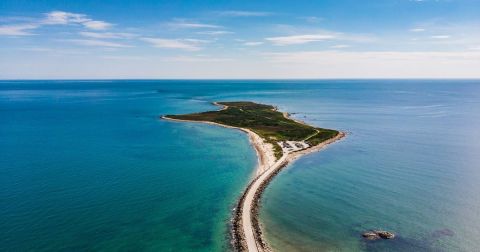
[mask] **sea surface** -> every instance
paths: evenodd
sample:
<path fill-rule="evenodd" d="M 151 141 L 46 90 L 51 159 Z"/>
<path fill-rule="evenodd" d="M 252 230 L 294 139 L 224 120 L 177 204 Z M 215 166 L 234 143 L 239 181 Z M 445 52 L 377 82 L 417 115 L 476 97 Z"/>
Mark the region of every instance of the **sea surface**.
<path fill-rule="evenodd" d="M 210 102 L 245 100 L 271 104 L 299 119 L 316 126 L 342 130 L 348 133 L 346 138 L 320 152 L 304 156 L 287 167 L 273 180 L 264 194 L 260 216 L 268 240 L 276 251 L 477 251 L 480 245 L 480 80 L 340 80 L 228 81 L 150 80 L 92 81 L 0 81 L 0 251 L 229 251 L 228 229 L 232 209 L 254 172 L 257 157 L 246 135 L 237 130 L 193 123 L 182 123 L 160 120 L 159 115 L 196 112 L 216 109 Z M 367 242 L 361 238 L 361 232 L 371 229 L 383 229 L 397 233 L 395 240 Z"/>

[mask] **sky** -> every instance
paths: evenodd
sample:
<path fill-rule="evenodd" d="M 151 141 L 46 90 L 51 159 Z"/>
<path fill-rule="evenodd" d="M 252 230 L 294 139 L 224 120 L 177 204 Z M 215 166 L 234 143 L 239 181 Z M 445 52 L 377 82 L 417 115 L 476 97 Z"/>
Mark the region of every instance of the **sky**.
<path fill-rule="evenodd" d="M 68 1 L 0 0 L 0 79 L 251 79 L 394 78 L 480 78 L 480 0 L 294 0 L 237 1 L 207 0 L 183 1 L 140 0 Z"/>

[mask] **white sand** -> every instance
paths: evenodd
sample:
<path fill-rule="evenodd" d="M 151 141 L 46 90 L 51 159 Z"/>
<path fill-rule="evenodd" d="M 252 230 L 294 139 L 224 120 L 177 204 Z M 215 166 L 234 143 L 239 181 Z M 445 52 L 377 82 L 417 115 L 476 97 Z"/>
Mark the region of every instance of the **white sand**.
<path fill-rule="evenodd" d="M 255 237 L 254 229 L 252 223 L 252 218 L 251 214 L 255 195 L 260 188 L 261 184 L 271 176 L 279 169 L 290 162 L 306 154 L 318 151 L 325 147 L 325 146 L 338 140 L 345 136 L 344 132 L 340 132 L 340 134 L 335 137 L 324 142 L 318 145 L 301 151 L 285 154 L 276 162 L 272 166 L 259 168 L 266 171 L 258 175 L 258 178 L 252 185 L 247 192 L 243 203 L 242 212 L 242 220 L 243 232 L 245 236 L 245 241 L 250 252 L 263 251 L 261 247 L 257 243 L 258 240 L 263 240 L 263 237 Z M 264 155 L 273 155 L 273 152 L 267 153 Z"/>
<path fill-rule="evenodd" d="M 249 129 L 239 128 L 207 121 L 197 121 L 173 119 L 171 118 L 163 117 L 161 118 L 174 121 L 204 123 L 229 128 L 233 128 L 241 130 L 247 133 L 251 142 L 255 149 L 258 157 L 258 165 L 253 180 L 255 180 L 245 193 L 245 196 L 242 205 L 242 214 L 241 218 L 244 237 L 244 241 L 246 244 L 249 252 L 264 251 L 261 246 L 256 242 L 261 241 L 266 244 L 263 237 L 256 237 L 252 221 L 252 209 L 254 205 L 253 202 L 258 191 L 262 189 L 261 185 L 274 174 L 279 169 L 280 169 L 290 162 L 306 154 L 312 153 L 320 150 L 329 144 L 334 142 L 344 137 L 345 133 L 341 132 L 337 136 L 318 145 L 300 151 L 284 153 L 284 154 L 280 159 L 276 161 L 272 145 L 266 142 L 258 135 Z M 285 117 L 290 119 L 287 113 L 283 113 Z M 227 106 L 220 105 L 224 107 L 220 110 L 227 109 Z M 303 123 L 301 121 L 296 122 Z M 220 104 L 214 103 L 216 105 Z"/>

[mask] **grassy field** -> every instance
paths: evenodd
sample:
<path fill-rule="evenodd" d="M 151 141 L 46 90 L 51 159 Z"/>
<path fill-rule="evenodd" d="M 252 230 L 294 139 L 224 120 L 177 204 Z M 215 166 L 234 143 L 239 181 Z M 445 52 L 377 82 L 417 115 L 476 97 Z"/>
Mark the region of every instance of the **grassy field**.
<path fill-rule="evenodd" d="M 336 136 L 339 132 L 335 130 L 318 128 L 303 124 L 287 118 L 280 112 L 276 110 L 273 106 L 248 102 L 218 102 L 217 104 L 228 106 L 228 108 L 223 110 L 181 115 L 166 115 L 167 118 L 186 120 L 199 121 L 208 121 L 235 127 L 247 128 L 258 134 L 268 142 L 274 145 L 276 158 L 282 157 L 282 148 L 276 143 L 280 141 L 305 141 L 311 146 L 317 145 L 326 140 Z"/>

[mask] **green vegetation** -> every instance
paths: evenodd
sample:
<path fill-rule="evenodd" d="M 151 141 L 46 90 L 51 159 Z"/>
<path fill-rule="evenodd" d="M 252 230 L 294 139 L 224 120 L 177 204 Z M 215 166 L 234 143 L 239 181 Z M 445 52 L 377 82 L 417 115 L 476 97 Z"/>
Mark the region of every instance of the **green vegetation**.
<path fill-rule="evenodd" d="M 245 128 L 249 129 L 256 133 L 268 142 L 273 144 L 276 157 L 279 158 L 282 156 L 282 148 L 276 143 L 280 141 L 306 141 L 310 146 L 314 146 L 326 140 L 336 136 L 339 132 L 335 130 L 317 128 L 297 122 L 291 119 L 286 118 L 282 113 L 277 111 L 273 106 L 248 102 L 218 102 L 217 104 L 228 106 L 223 110 L 181 115 L 167 115 L 166 117 L 174 119 L 198 121 L 208 121 L 230 126 Z"/>

